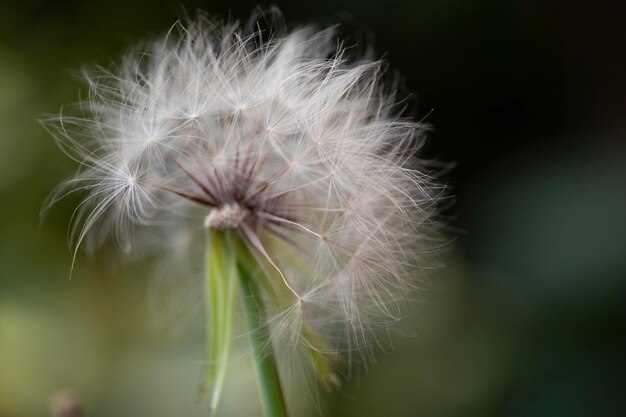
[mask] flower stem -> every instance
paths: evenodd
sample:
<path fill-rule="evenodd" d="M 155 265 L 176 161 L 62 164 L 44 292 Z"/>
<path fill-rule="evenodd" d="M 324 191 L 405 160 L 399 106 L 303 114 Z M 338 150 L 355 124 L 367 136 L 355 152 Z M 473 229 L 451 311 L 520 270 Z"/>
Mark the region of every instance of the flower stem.
<path fill-rule="evenodd" d="M 258 291 L 258 287 L 252 279 L 249 272 L 239 261 L 236 267 L 238 267 L 242 290 L 244 308 L 250 331 L 250 339 L 255 362 L 260 393 L 266 417 L 288 417 L 285 405 L 275 359 L 269 343 L 268 331 L 263 319 L 263 304 Z"/>
<path fill-rule="evenodd" d="M 210 404 L 211 416 L 215 413 L 219 402 L 226 375 L 230 346 L 232 321 L 235 302 L 237 279 L 236 259 L 232 249 L 232 236 L 227 232 L 209 230 L 207 234 L 207 242 L 205 258 L 205 283 L 207 310 L 207 330 L 206 334 L 207 362 L 206 372 L 200 388 L 200 398 L 210 392 Z"/>

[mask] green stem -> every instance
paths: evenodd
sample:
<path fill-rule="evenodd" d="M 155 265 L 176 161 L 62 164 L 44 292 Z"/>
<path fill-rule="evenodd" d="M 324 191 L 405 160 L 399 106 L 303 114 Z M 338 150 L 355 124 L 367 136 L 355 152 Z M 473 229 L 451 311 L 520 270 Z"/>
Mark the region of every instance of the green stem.
<path fill-rule="evenodd" d="M 206 372 L 200 390 L 200 398 L 210 392 L 210 409 L 212 415 L 216 412 L 226 375 L 230 346 L 232 321 L 235 301 L 237 281 L 236 256 L 233 250 L 233 238 L 229 232 L 209 230 L 207 234 L 207 244 L 205 257 L 205 283 L 207 310 L 207 327 L 206 338 L 207 358 Z"/>
<path fill-rule="evenodd" d="M 270 347 L 268 331 L 263 319 L 263 304 L 258 291 L 258 287 L 252 279 L 249 272 L 239 261 L 237 266 L 241 282 L 244 307 L 250 331 L 250 339 L 255 362 L 260 393 L 266 417 L 288 417 L 283 396 L 275 359 Z"/>

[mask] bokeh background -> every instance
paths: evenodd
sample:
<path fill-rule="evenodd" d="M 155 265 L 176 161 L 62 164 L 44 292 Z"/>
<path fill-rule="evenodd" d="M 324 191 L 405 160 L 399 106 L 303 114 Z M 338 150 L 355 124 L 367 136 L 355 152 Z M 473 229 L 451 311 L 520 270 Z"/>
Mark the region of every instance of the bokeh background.
<path fill-rule="evenodd" d="M 412 95 L 410 112 L 434 126 L 425 152 L 428 156 L 456 164 L 444 177 L 456 203 L 445 212 L 453 245 L 442 258 L 446 266 L 430 277 L 434 284 L 412 311 L 400 334 L 392 336 L 394 348 L 380 354 L 368 370 L 356 371 L 340 392 L 331 395 L 296 389 L 292 390 L 294 416 L 495 416 L 531 417 L 619 416 L 626 410 L 626 251 L 626 14 L 618 1 L 474 0 L 318 0 L 307 2 L 277 2 L 290 24 L 315 23 L 324 26 L 339 23 L 352 43 L 370 44 L 391 63 Z M 194 403 L 202 358 L 202 324 L 185 322 L 161 323 L 149 309 L 150 284 L 143 265 L 113 266 L 113 248 L 93 259 L 80 254 L 76 273 L 68 280 L 71 256 L 66 243 L 67 223 L 78 200 L 70 198 L 56 206 L 41 226 L 37 214 L 52 186 L 73 172 L 74 165 L 61 154 L 36 119 L 78 99 L 81 85 L 71 74 L 85 63 L 109 64 L 137 40 L 164 32 L 185 10 L 191 14 L 199 7 L 213 14 L 246 20 L 256 3 L 248 1 L 62 0 L 24 0 L 0 4 L 0 417 L 72 416 L 115 417 L 169 417 L 206 415 L 206 405 Z M 260 416 L 253 372 L 245 355 L 235 361 L 219 415 Z"/>

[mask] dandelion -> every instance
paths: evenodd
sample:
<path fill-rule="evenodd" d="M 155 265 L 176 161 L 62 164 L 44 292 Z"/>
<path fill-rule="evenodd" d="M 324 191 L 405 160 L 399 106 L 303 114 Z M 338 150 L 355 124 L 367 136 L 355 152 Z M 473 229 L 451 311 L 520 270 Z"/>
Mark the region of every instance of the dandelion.
<path fill-rule="evenodd" d="M 123 249 L 148 258 L 158 248 L 168 262 L 195 262 L 196 257 L 184 255 L 204 246 L 207 323 L 207 366 L 202 391 L 210 395 L 210 410 L 216 410 L 226 372 L 236 306 L 241 302 L 247 317 L 266 415 L 286 416 L 274 353 L 296 354 L 305 359 L 319 383 L 328 388 L 337 387 L 345 358 L 370 354 L 376 331 L 400 319 L 400 298 L 417 285 L 416 266 L 423 265 L 433 227 L 433 213 L 441 193 L 424 161 L 416 157 L 425 126 L 402 117 L 392 88 L 383 88 L 381 62 L 349 57 L 348 49 L 335 41 L 335 31 L 304 27 L 288 32 L 245 31 L 236 24 L 221 24 L 201 14 L 189 23 L 175 25 L 165 37 L 129 52 L 118 67 L 85 70 L 90 95 L 72 112 L 48 119 L 46 125 L 66 154 L 81 165 L 77 172 L 54 191 L 48 205 L 73 192 L 87 193 L 74 215 L 71 235 L 75 251 L 83 244 L 93 248 L 112 237 Z"/>

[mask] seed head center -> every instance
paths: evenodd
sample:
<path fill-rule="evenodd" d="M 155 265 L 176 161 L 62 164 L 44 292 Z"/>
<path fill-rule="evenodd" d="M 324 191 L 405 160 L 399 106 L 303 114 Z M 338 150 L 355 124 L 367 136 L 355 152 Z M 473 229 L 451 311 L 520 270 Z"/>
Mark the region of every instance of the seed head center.
<path fill-rule="evenodd" d="M 223 230 L 238 227 L 245 219 L 249 213 L 249 210 L 236 203 L 228 203 L 213 209 L 205 218 L 204 224 L 206 228 L 212 228 L 218 230 Z"/>

